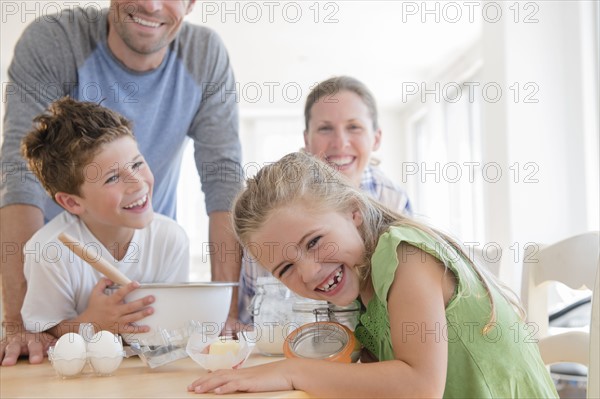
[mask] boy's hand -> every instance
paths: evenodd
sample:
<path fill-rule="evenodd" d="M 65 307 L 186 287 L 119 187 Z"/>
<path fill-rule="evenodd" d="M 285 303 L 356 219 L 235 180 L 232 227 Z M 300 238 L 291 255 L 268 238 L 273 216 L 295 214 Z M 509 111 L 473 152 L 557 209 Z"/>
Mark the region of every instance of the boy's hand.
<path fill-rule="evenodd" d="M 112 280 L 105 279 L 101 279 L 91 292 L 87 309 L 77 318 L 82 322 L 94 323 L 96 330 L 105 330 L 110 331 L 116 334 L 127 333 L 139 333 L 148 332 L 150 328 L 144 325 L 139 326 L 134 324 L 154 312 L 153 308 L 147 306 L 154 302 L 155 298 L 150 295 L 134 301 L 126 303 L 124 301 L 125 296 L 139 287 L 139 283 L 135 281 L 120 288 L 111 295 L 105 295 L 105 289 L 113 284 Z"/>

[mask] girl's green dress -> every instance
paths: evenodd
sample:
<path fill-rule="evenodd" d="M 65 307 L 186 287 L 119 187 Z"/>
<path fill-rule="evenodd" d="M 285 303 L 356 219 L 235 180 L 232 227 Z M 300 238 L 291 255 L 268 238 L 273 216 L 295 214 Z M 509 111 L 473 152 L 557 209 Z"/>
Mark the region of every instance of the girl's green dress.
<path fill-rule="evenodd" d="M 491 306 L 487 292 L 470 265 L 448 245 L 441 244 L 428 234 L 415 228 L 406 226 L 393 226 L 379 238 L 377 247 L 373 255 L 371 275 L 375 294 L 360 318 L 360 323 L 355 332 L 357 339 L 381 361 L 394 359 L 387 303 L 388 292 L 393 281 L 398 262 L 396 249 L 401 242 L 406 242 L 423 250 L 440 260 L 456 275 L 457 288 L 446 309 L 446 325 L 423 332 L 417 323 L 407 320 L 405 333 L 421 334 L 424 339 L 445 339 L 448 343 L 448 363 L 444 398 L 558 398 L 551 376 L 542 362 L 534 336 L 535 327 L 522 322 L 510 303 L 497 292 L 493 292 L 496 308 L 496 324 L 484 335 L 482 331 L 491 316 Z"/>

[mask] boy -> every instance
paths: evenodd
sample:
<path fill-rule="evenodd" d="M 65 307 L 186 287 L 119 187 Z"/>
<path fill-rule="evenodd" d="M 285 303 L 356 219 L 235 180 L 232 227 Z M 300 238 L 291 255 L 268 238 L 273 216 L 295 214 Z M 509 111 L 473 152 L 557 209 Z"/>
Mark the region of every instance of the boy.
<path fill-rule="evenodd" d="M 93 323 L 96 331 L 107 330 L 117 333 L 147 332 L 149 327 L 133 324 L 153 312 L 149 306 L 155 299 L 150 296 L 125 304 L 122 298 L 139 286 L 139 282 L 182 282 L 188 280 L 189 265 L 188 240 L 182 228 L 171 219 L 153 212 L 152 201 L 153 175 L 139 151 L 128 120 L 113 111 L 94 103 L 77 101 L 66 97 L 51 104 L 46 113 L 35 118 L 36 128 L 23 138 L 21 151 L 29 166 L 53 200 L 65 210 L 37 232 L 25 246 L 25 275 L 27 282 L 27 291 L 21 313 L 27 330 L 39 332 L 45 331 L 57 337 L 68 332 L 78 332 L 80 323 Z M 133 281 L 108 297 L 103 290 L 113 283 L 75 255 L 56 238 L 63 231 L 83 244 L 90 255 L 105 258 Z"/>

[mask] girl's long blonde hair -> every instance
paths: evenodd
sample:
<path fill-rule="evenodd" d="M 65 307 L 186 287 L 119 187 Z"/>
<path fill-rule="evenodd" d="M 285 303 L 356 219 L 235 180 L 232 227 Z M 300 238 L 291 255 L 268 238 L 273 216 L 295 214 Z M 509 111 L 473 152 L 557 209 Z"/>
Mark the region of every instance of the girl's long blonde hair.
<path fill-rule="evenodd" d="M 359 231 L 364 241 L 365 255 L 362 263 L 356 267 L 363 284 L 370 274 L 371 266 L 370 260 L 375 250 L 379 237 L 391 226 L 411 226 L 428 234 L 441 244 L 448 245 L 468 262 L 487 291 L 491 304 L 491 317 L 484 329 L 485 334 L 496 320 L 495 302 L 491 290 L 492 286 L 517 308 L 523 319 L 523 309 L 514 296 L 506 292 L 507 288 L 498 283 L 492 275 L 475 264 L 457 242 L 445 234 L 407 217 L 395 213 L 353 186 L 336 170 L 313 156 L 302 152 L 296 152 L 285 156 L 275 163 L 263 167 L 254 178 L 247 179 L 247 188 L 237 196 L 233 210 L 233 219 L 234 229 L 242 245 L 246 246 L 250 245 L 251 235 L 260 229 L 275 209 L 298 203 L 302 203 L 315 210 L 334 210 L 340 212 L 352 212 L 357 210 L 362 214 L 363 222 L 359 227 Z"/>

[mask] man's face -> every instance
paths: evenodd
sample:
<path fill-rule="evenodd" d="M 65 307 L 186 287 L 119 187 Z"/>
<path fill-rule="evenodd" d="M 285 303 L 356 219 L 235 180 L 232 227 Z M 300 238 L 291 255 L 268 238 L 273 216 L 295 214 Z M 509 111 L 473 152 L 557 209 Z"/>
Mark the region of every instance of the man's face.
<path fill-rule="evenodd" d="M 170 42 L 174 39 L 181 27 L 185 16 L 192 10 L 195 0 L 112 0 L 109 18 L 109 45 L 112 51 L 119 55 L 129 52 L 133 55 L 150 55 L 157 54 L 162 56 Z"/>

